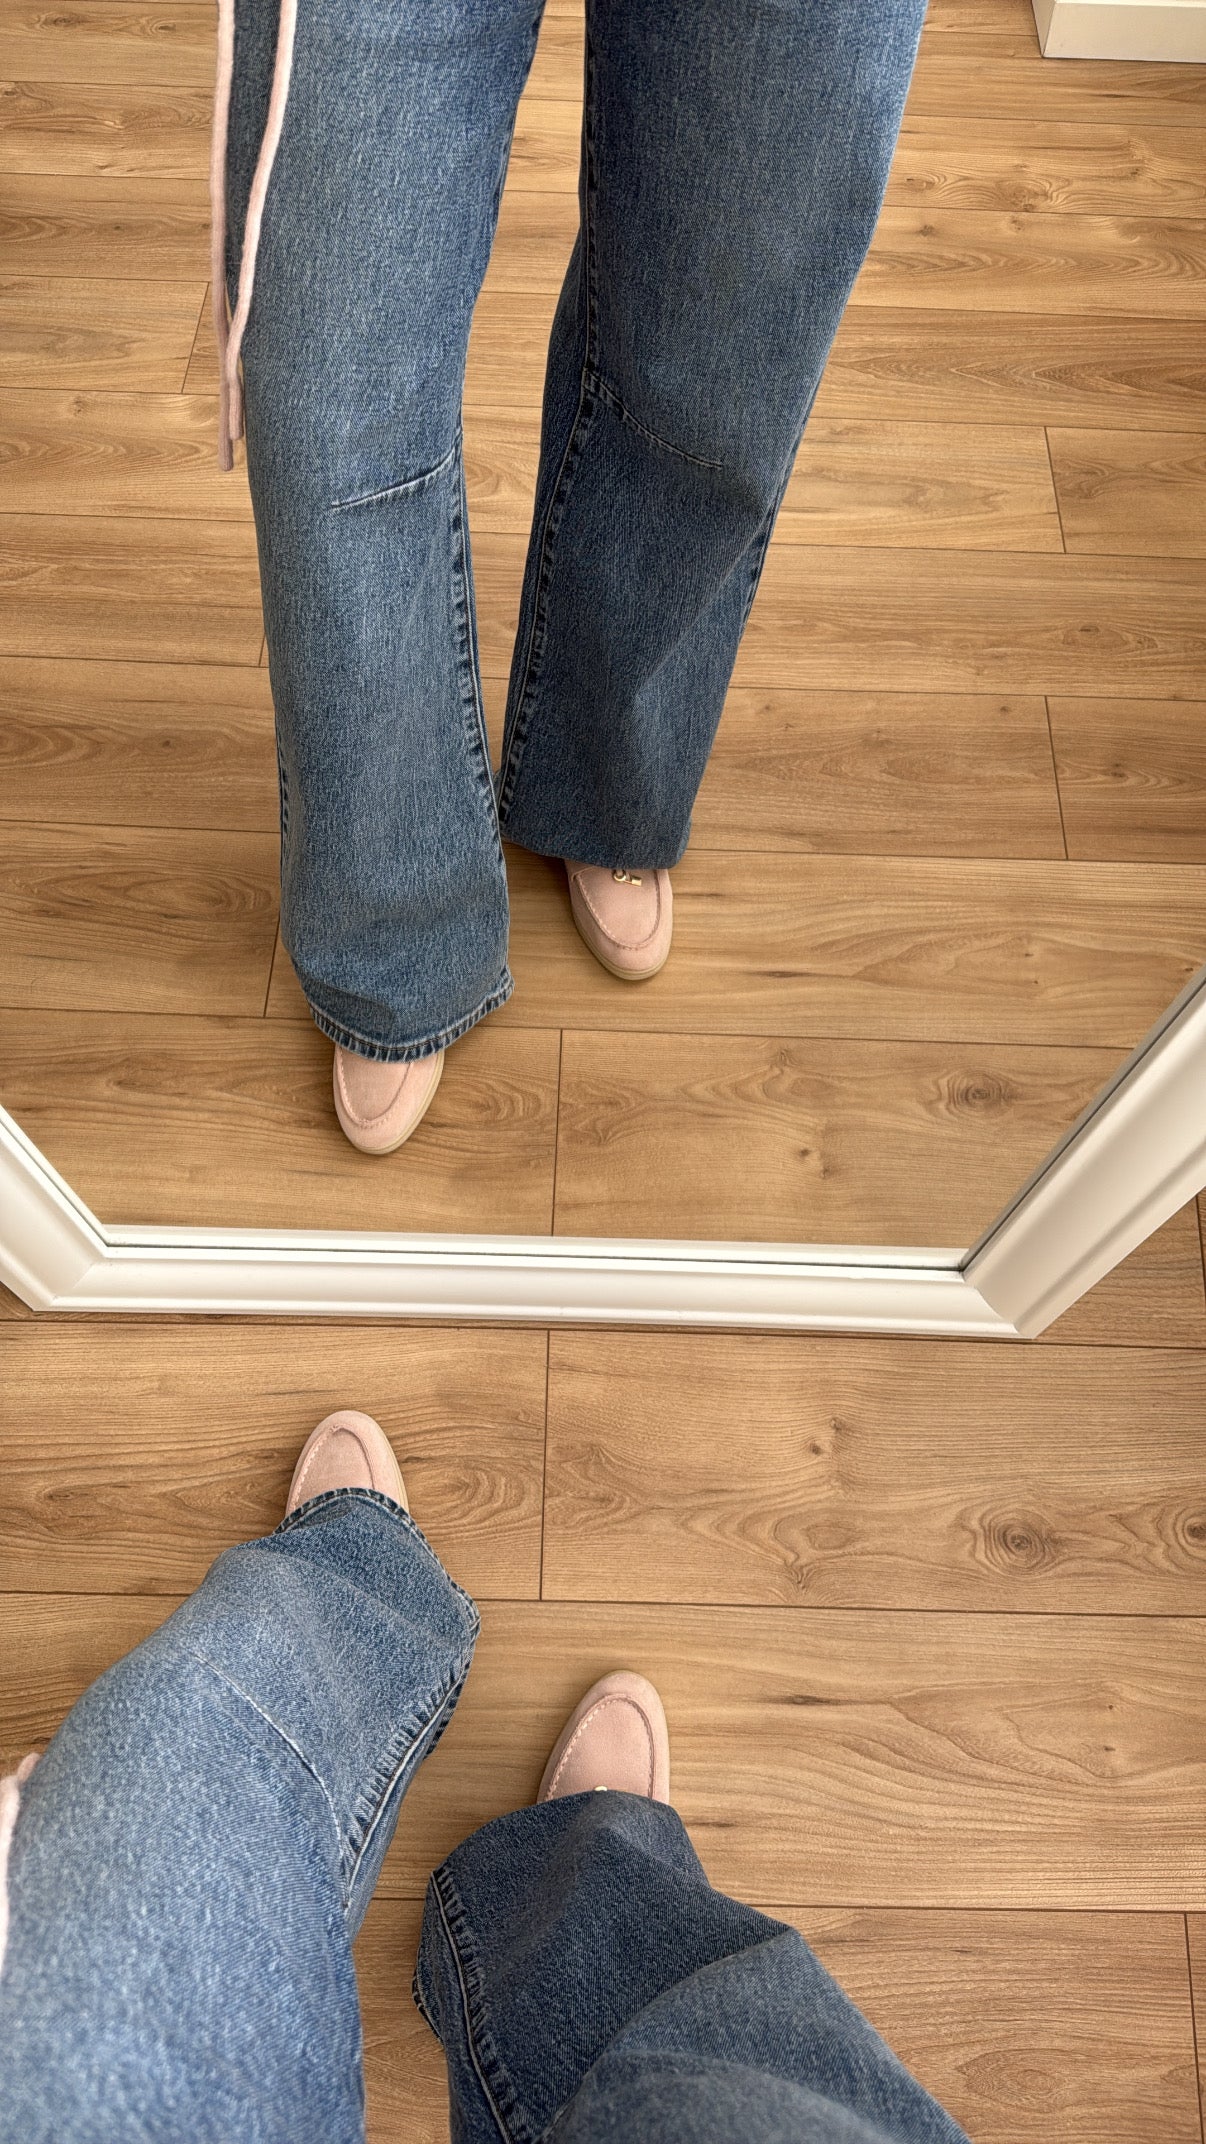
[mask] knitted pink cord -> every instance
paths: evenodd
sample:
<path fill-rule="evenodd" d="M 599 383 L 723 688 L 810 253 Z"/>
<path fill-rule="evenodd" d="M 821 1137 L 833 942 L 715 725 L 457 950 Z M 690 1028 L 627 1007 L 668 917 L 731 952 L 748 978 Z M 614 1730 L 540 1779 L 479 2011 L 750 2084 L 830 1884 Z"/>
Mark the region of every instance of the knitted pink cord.
<path fill-rule="evenodd" d="M 235 309 L 229 324 L 225 266 L 227 226 L 226 197 L 227 146 L 234 60 L 235 0 L 218 0 L 217 60 L 210 168 L 211 232 L 211 293 L 219 372 L 218 467 L 229 471 L 233 466 L 233 443 L 243 432 L 242 395 L 238 359 L 252 300 L 257 253 L 267 192 L 283 124 L 291 74 L 298 0 L 281 0 L 269 108 L 248 202 Z"/>
<path fill-rule="evenodd" d="M 7 1944 L 9 1917 L 8 1884 L 7 1879 L 10 1850 L 20 1803 L 20 1789 L 38 1761 L 38 1752 L 32 1752 L 23 1759 L 16 1772 L 0 1780 L 0 1971 L 2 1971 Z"/>

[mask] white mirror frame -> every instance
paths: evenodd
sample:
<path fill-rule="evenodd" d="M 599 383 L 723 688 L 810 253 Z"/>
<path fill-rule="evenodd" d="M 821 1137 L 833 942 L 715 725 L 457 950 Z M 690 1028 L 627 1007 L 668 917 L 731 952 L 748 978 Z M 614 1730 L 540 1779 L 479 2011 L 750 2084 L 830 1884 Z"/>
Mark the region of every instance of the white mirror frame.
<path fill-rule="evenodd" d="M 1206 974 L 1204 967 L 971 1250 L 788 1244 L 117 1226 L 99 1221 L 6 1112 L 0 1109 L 0 1279 L 34 1311 L 281 1315 L 733 1327 L 1029 1338 L 1037 1335 L 1206 1184 Z"/>

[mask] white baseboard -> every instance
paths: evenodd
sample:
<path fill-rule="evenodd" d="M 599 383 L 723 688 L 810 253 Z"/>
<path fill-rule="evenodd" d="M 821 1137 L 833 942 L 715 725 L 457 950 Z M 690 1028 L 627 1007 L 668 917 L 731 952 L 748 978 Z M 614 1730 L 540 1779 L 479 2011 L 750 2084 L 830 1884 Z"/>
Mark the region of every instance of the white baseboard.
<path fill-rule="evenodd" d="M 1206 0 L 1032 0 L 1042 54 L 1047 58 L 1078 58 L 1168 62 L 1206 62 Z"/>

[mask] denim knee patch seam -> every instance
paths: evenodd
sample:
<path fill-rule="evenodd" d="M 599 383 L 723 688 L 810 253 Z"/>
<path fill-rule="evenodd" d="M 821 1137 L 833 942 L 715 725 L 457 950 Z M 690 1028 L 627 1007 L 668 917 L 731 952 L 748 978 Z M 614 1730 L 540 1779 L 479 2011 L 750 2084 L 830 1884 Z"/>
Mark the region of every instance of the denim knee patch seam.
<path fill-rule="evenodd" d="M 505 2144 L 537 2144 L 537 2136 L 520 2107 L 516 2090 L 488 2028 L 481 1970 L 468 1924 L 446 1863 L 433 1873 L 430 1882 L 448 1947 L 456 1972 L 461 1998 L 467 2048 L 475 2073 Z"/>
<path fill-rule="evenodd" d="M 678 445 L 653 430 L 634 415 L 615 390 L 598 375 L 593 373 L 588 376 L 590 389 L 615 412 L 621 420 L 653 444 L 679 459 L 693 466 L 721 472 L 726 466 L 723 461 L 707 458 Z"/>
<path fill-rule="evenodd" d="M 343 1839 L 334 1802 L 326 1783 L 306 1755 L 272 1716 L 222 1668 L 192 1647 L 185 1647 L 186 1655 L 210 1673 L 227 1689 L 242 1700 L 273 1733 L 320 1789 L 329 1811 L 336 1841 L 337 1856 L 342 1867 L 344 1859 Z"/>
<path fill-rule="evenodd" d="M 395 498 L 418 494 L 435 484 L 452 466 L 459 452 L 461 441 L 460 426 L 451 447 L 438 463 L 422 472 L 371 492 L 329 502 L 330 512 L 342 512 L 364 506 L 386 503 Z"/>

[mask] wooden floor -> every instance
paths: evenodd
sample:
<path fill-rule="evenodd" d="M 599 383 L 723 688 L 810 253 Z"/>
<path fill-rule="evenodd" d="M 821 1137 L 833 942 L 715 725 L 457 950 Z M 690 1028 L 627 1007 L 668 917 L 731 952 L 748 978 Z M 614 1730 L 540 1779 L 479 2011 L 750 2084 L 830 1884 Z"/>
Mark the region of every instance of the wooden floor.
<path fill-rule="evenodd" d="M 108 0 L 65 11 L 4 0 L 0 675 L 0 1097 L 107 1219 L 965 1243 L 1206 954 L 1206 69 L 1041 62 L 1027 0 L 933 0 L 887 202 L 789 491 L 680 873 L 676 959 L 646 991 L 614 985 L 580 949 L 551 868 L 513 854 L 516 999 L 454 1050 L 432 1115 L 395 1163 L 362 1162 L 331 1123 L 328 1060 L 277 944 L 272 718 L 245 478 L 218 478 L 206 271 L 212 0 L 138 11 Z M 1206 1293 L 1198 1216 L 1188 1208 L 1035 1345 L 33 1317 L 0 1297 L 0 1744 L 8 1757 L 45 1738 L 87 1680 L 155 1625 L 223 1547 L 273 1524 L 301 1438 L 333 1404 L 371 1408 L 394 1437 L 419 1521 L 484 1609 L 480 1653 L 457 1719 L 415 1788 L 360 1944 L 373 2144 L 447 2140 L 440 2059 L 408 1996 L 419 1897 L 430 1865 L 472 1824 L 531 1795 L 560 1716 L 597 1671 L 627 1661 L 658 1680 L 671 1716 L 677 1799 L 713 1879 L 792 1918 L 907 2060 L 984 2144 L 1203 2144 L 1192 1998 L 1206 2004 Z M 577 0 L 550 0 L 473 339 L 465 418 L 486 689 L 497 728 L 530 508 L 544 344 L 574 221 L 581 31 Z"/>
<path fill-rule="evenodd" d="M 106 0 L 66 13 L 0 0 L 11 82 L 0 137 L 4 247 L 0 546 L 0 994 L 3 1101 L 107 1220 L 967 1244 L 1206 955 L 1206 68 L 1041 61 L 1028 0 L 933 0 L 882 221 L 838 338 L 781 516 L 677 884 L 677 953 L 661 977 L 636 992 L 598 969 L 575 937 L 557 868 L 512 854 L 514 1000 L 451 1053 L 439 1097 L 414 1142 L 385 1168 L 351 1152 L 331 1116 L 329 1048 L 314 1031 L 277 936 L 275 759 L 246 477 L 215 469 L 216 372 L 205 280 L 213 0 L 140 13 Z M 549 0 L 471 345 L 465 430 L 486 691 L 498 730 L 531 507 L 545 341 L 576 218 L 582 0 Z"/>

